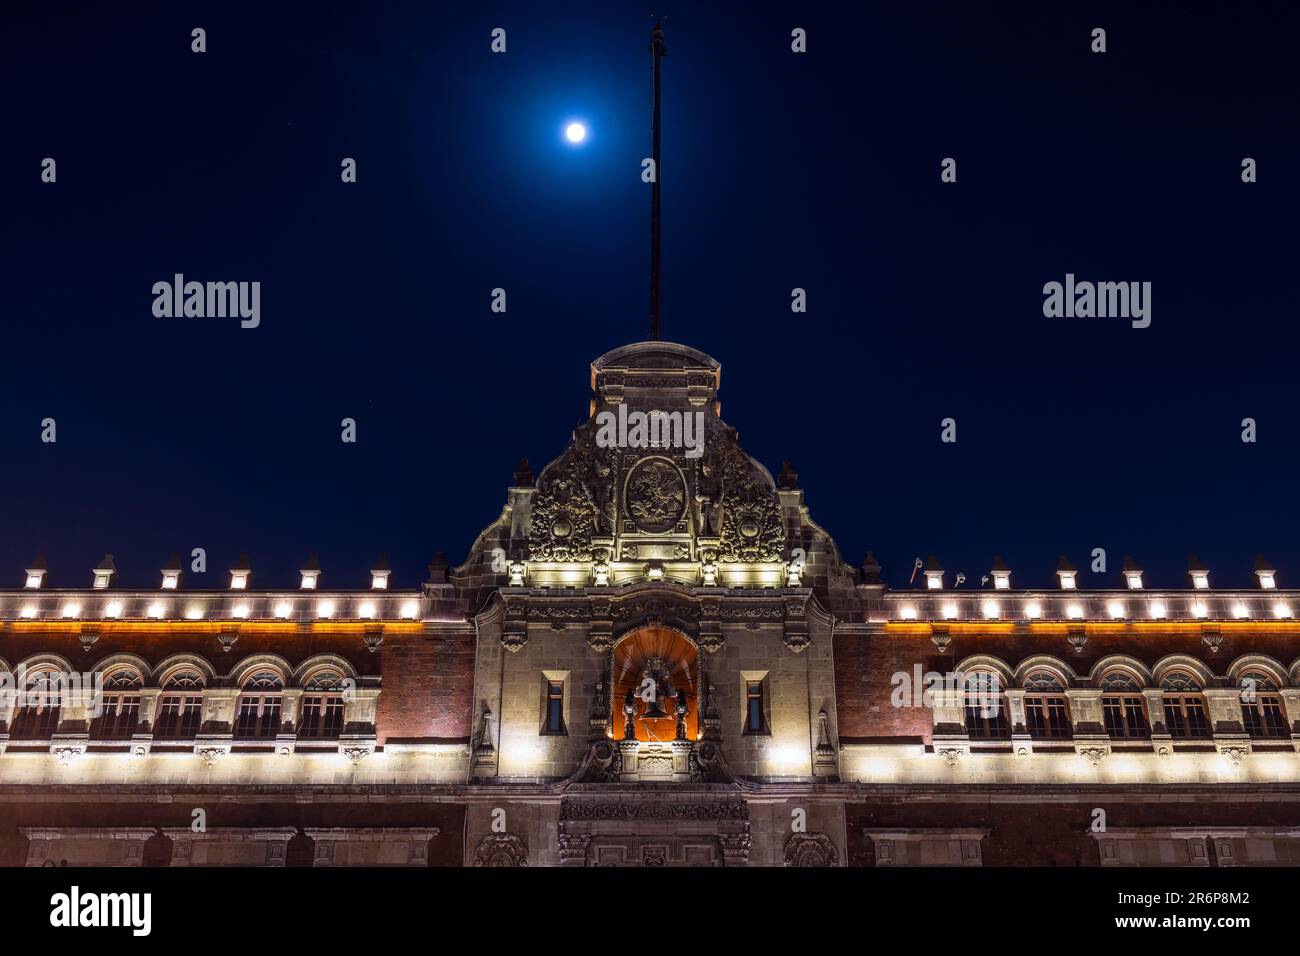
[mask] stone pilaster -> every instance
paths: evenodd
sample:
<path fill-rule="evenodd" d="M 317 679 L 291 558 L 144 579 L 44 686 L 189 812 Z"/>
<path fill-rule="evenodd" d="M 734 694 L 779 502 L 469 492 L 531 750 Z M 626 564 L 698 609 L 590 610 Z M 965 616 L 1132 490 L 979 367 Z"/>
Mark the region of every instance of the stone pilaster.
<path fill-rule="evenodd" d="M 1102 690 L 1094 688 L 1071 689 L 1064 691 L 1068 701 L 1073 731 L 1075 751 L 1089 758 L 1095 764 L 1111 752 L 1111 739 L 1105 730 L 1102 703 Z"/>
<path fill-rule="evenodd" d="M 1282 688 L 1279 693 L 1282 701 L 1283 710 L 1288 726 L 1293 747 L 1300 752 L 1300 688 Z M 0 714 L 0 720 L 4 716 Z"/>
<path fill-rule="evenodd" d="M 140 707 L 137 727 L 132 737 L 131 754 L 138 756 L 147 756 L 151 749 L 153 740 L 153 731 L 157 716 L 158 701 L 162 692 L 160 688 L 145 688 L 140 691 Z"/>
<path fill-rule="evenodd" d="M 1024 700 L 1026 693 L 1022 688 L 1009 688 L 1004 692 L 1007 701 L 1008 719 L 1011 734 L 1012 748 L 1013 753 L 1019 755 L 1033 754 L 1033 742 L 1026 725 L 1025 707 Z"/>
<path fill-rule="evenodd" d="M 944 685 L 932 691 L 932 711 L 933 723 L 932 742 L 934 752 L 945 757 L 951 763 L 955 763 L 958 758 L 970 752 L 970 741 L 965 724 L 965 688 L 955 688 Z"/>
<path fill-rule="evenodd" d="M 204 690 L 201 717 L 200 730 L 195 739 L 194 751 L 210 764 L 231 751 L 235 711 L 239 690 L 233 687 L 211 687 Z"/>
<path fill-rule="evenodd" d="M 275 738 L 275 751 L 283 755 L 289 755 L 295 752 L 297 733 L 299 727 L 301 699 L 304 692 L 301 688 L 285 688 L 282 694 L 280 727 Z"/>
<path fill-rule="evenodd" d="M 472 776 L 478 778 L 495 776 L 497 763 L 493 732 L 493 726 L 494 716 L 490 708 L 485 706 L 480 717 L 477 742 L 473 754 Z"/>
<path fill-rule="evenodd" d="M 344 698 L 343 730 L 339 740 L 339 751 L 357 763 L 359 751 L 364 751 L 361 756 L 372 754 L 377 744 L 376 720 L 377 704 L 381 689 L 371 686 L 360 686 Z"/>
<path fill-rule="evenodd" d="M 1151 741 L 1154 752 L 1158 755 L 1166 756 L 1173 754 L 1173 739 L 1169 732 L 1165 719 L 1164 702 L 1164 691 L 1159 688 L 1144 688 L 1142 694 L 1145 700 L 1148 718 L 1151 729 Z"/>
<path fill-rule="evenodd" d="M 102 698 L 97 695 L 93 686 L 86 686 L 78 681 L 69 682 L 65 680 L 58 688 L 60 710 L 58 727 L 51 737 L 50 753 L 57 754 L 66 762 L 84 753 L 89 743 L 89 729 L 92 709 L 97 705 L 102 706 Z"/>
<path fill-rule="evenodd" d="M 1220 687 L 1204 689 L 1209 720 L 1216 750 L 1229 757 L 1235 762 L 1251 751 L 1251 741 L 1249 735 L 1245 733 L 1242 723 L 1240 687 Z"/>
<path fill-rule="evenodd" d="M 10 674 L 6 675 L 11 683 L 0 688 L 0 755 L 6 751 L 10 737 L 10 727 L 16 707 L 18 690 L 12 684 L 15 675 Z"/>
<path fill-rule="evenodd" d="M 828 780 L 838 780 L 838 757 L 837 750 L 832 741 L 833 734 L 829 726 L 829 715 L 823 707 L 818 713 L 818 742 L 813 754 L 813 776 Z"/>

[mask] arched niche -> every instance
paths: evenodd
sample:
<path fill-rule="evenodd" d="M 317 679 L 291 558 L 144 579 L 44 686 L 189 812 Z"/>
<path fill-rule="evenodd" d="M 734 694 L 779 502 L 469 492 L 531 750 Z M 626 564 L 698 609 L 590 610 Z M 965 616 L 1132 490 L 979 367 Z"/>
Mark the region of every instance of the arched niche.
<path fill-rule="evenodd" d="M 666 692 L 670 686 L 675 695 L 684 695 L 687 712 L 685 716 L 685 740 L 694 741 L 700 736 L 698 716 L 700 676 L 699 653 L 695 644 L 681 632 L 658 624 L 635 629 L 620 638 L 613 648 L 611 656 L 611 727 L 614 740 L 626 740 L 627 704 L 635 708 L 634 724 L 637 740 L 667 742 L 676 739 L 677 723 L 676 707 L 680 696 L 668 697 Z M 648 676 L 656 680 L 656 695 L 665 716 L 657 719 L 647 718 L 653 705 L 638 694 Z"/>

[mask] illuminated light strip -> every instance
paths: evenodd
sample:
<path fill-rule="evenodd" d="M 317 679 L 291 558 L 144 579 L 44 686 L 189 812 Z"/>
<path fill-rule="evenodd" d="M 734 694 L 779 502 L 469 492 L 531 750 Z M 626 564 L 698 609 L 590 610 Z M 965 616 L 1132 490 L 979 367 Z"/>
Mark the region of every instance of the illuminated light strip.
<path fill-rule="evenodd" d="M 1013 633 L 1016 628 L 1015 622 L 982 620 L 978 621 L 942 620 L 933 622 L 945 627 L 952 633 Z M 924 635 L 928 636 L 931 632 L 931 622 L 890 621 L 884 623 L 885 630 L 890 633 Z"/>
<path fill-rule="evenodd" d="M 41 632 L 74 634 L 79 632 L 82 623 L 98 624 L 102 634 L 119 633 L 137 633 L 216 634 L 231 626 L 232 621 L 183 621 L 167 619 L 140 621 L 91 620 L 82 618 L 75 622 L 61 619 L 47 620 L 20 620 L 0 622 L 0 629 L 26 633 Z M 367 629 L 382 625 L 387 634 L 417 633 L 423 630 L 426 622 L 411 620 L 397 620 L 384 619 L 371 621 L 324 621 L 296 622 L 281 620 L 259 621 L 237 621 L 241 633 L 296 634 L 303 628 L 322 633 L 363 634 Z M 453 621 L 431 622 L 452 625 L 471 625 L 471 621 L 457 620 Z"/>
<path fill-rule="evenodd" d="M 1022 623 L 999 621 L 934 621 L 953 633 L 986 634 L 1012 633 L 1019 627 L 1027 627 L 1031 633 L 1063 635 L 1083 624 L 1090 633 L 1110 633 L 1141 632 L 1201 634 L 1206 624 L 1216 624 L 1222 631 L 1300 635 L 1300 620 L 1226 620 L 1204 619 L 1171 621 L 1167 620 L 1127 621 L 1089 619 L 1075 622 L 1057 621 L 1034 621 Z M 931 633 L 931 622 L 915 621 L 890 621 L 882 623 L 886 632 L 902 635 L 912 634 L 927 635 Z"/>

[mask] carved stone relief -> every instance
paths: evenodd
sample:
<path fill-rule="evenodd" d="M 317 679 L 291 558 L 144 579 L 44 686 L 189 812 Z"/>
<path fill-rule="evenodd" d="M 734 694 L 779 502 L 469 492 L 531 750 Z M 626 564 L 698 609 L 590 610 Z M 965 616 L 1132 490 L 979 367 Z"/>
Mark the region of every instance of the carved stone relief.
<path fill-rule="evenodd" d="M 473 864 L 477 867 L 518 867 L 527 866 L 528 850 L 526 845 L 518 836 L 508 833 L 502 834 L 491 834 L 481 839 L 475 851 Z"/>
<path fill-rule="evenodd" d="M 824 833 L 792 834 L 785 847 L 785 862 L 787 866 L 800 867 L 830 867 L 838 865 L 838 851 L 831 839 Z"/>

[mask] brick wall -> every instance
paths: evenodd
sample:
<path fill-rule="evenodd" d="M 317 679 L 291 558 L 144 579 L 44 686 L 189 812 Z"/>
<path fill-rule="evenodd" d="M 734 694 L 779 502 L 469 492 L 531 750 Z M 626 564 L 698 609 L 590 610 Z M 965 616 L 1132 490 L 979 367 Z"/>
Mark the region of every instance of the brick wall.
<path fill-rule="evenodd" d="M 1074 652 L 1063 627 L 1059 633 L 983 633 L 953 630 L 947 651 L 941 656 L 927 634 L 888 632 L 866 635 L 837 633 L 834 644 L 839 733 L 843 739 L 883 742 L 930 741 L 933 721 L 929 708 L 891 707 L 892 676 L 899 671 L 913 677 L 915 664 L 922 664 L 922 674 L 931 671 L 947 674 L 966 658 L 976 654 L 997 657 L 1013 669 L 1030 656 L 1051 655 L 1071 668 L 1084 679 L 1100 658 L 1118 654 L 1130 656 L 1149 668 L 1170 654 L 1185 654 L 1200 660 L 1216 675 L 1224 675 L 1235 659 L 1247 654 L 1266 654 L 1287 669 L 1300 653 L 1300 639 L 1296 635 L 1266 631 L 1246 634 L 1225 630 L 1218 653 L 1211 653 L 1197 631 L 1123 633 L 1110 630 L 1090 633 L 1082 654 Z"/>
<path fill-rule="evenodd" d="M 377 711 L 377 732 L 381 745 L 387 738 L 414 741 L 466 741 L 473 733 L 473 711 L 475 637 L 471 634 L 461 635 L 400 635 L 386 640 L 379 654 L 382 677 L 382 688 Z"/>
<path fill-rule="evenodd" d="M 892 675 L 901 671 L 911 675 L 916 664 L 922 664 L 922 671 L 951 669 L 951 662 L 942 663 L 929 639 L 910 637 L 899 639 L 886 635 L 856 635 L 839 633 L 835 637 L 834 646 L 838 732 L 842 739 L 887 743 L 930 742 L 933 720 L 929 708 L 911 707 L 897 708 L 891 707 Z"/>

